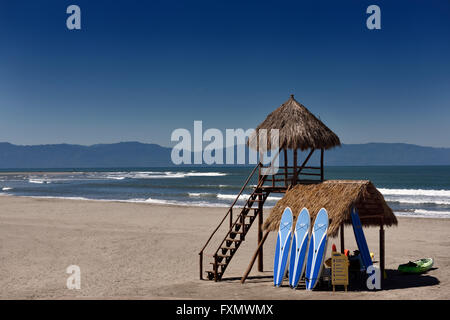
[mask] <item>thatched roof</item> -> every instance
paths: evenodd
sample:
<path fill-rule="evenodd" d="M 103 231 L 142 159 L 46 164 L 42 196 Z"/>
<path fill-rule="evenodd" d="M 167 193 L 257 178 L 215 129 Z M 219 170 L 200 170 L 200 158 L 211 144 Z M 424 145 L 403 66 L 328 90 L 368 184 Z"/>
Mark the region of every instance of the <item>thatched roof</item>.
<path fill-rule="evenodd" d="M 321 183 L 308 185 L 297 185 L 287 192 L 283 198 L 279 200 L 264 223 L 264 229 L 270 231 L 274 231 L 278 230 L 281 217 L 285 207 L 289 206 L 296 218 L 303 207 L 308 209 L 313 221 L 321 207 L 325 208 L 328 212 L 330 220 L 328 235 L 332 237 L 337 236 L 340 224 L 351 224 L 350 212 L 351 206 L 356 206 L 363 226 L 380 226 L 381 217 L 376 216 L 381 215 L 384 226 L 397 225 L 397 220 L 393 212 L 386 203 L 383 196 L 369 180 L 329 180 Z"/>
<path fill-rule="evenodd" d="M 322 121 L 318 119 L 304 106 L 295 100 L 293 94 L 289 99 L 278 108 L 268 115 L 266 119 L 256 128 L 255 133 L 249 138 L 249 145 L 257 150 L 257 135 L 260 129 L 267 129 L 267 147 L 272 150 L 271 145 L 270 129 L 279 129 L 279 144 L 280 148 L 289 149 L 299 149 L 303 150 L 310 149 L 327 149 L 341 145 L 339 137 L 328 128 Z"/>

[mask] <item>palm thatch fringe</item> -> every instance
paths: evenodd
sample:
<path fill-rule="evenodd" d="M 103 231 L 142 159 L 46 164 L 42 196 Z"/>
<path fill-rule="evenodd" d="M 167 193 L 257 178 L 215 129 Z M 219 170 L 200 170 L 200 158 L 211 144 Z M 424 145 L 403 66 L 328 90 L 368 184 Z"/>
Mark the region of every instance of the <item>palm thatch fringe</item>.
<path fill-rule="evenodd" d="M 267 136 L 264 136 L 267 142 L 267 148 L 271 151 L 273 138 L 270 134 L 271 129 L 279 129 L 279 147 L 285 149 L 299 149 L 303 150 L 310 149 L 327 149 L 341 145 L 339 137 L 328 128 L 322 121 L 318 119 L 304 106 L 295 100 L 292 94 L 290 98 L 278 108 L 268 115 L 266 119 L 258 126 L 253 134 L 249 137 L 248 144 L 254 149 L 258 149 L 258 137 L 261 129 L 267 129 Z"/>
<path fill-rule="evenodd" d="M 305 207 L 309 210 L 313 222 L 318 212 L 322 207 L 327 210 L 330 220 L 328 235 L 333 238 L 338 235 L 339 227 L 343 224 L 351 224 L 350 210 L 354 205 L 358 209 L 359 215 L 363 226 L 379 226 L 381 222 L 386 226 L 397 225 L 397 220 L 391 209 L 385 201 L 383 196 L 369 180 L 329 180 L 321 183 L 309 185 L 297 185 L 287 192 L 283 198 L 279 200 L 264 223 L 264 229 L 268 231 L 274 231 L 278 230 L 282 214 L 287 205 L 291 208 L 296 219 L 302 208 Z"/>

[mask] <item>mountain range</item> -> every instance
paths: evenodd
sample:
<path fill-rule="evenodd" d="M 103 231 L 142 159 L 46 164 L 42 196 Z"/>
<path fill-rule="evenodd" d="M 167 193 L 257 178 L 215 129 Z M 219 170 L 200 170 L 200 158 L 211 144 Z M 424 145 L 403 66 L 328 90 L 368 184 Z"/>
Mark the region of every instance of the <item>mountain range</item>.
<path fill-rule="evenodd" d="M 124 167 L 163 167 L 174 166 L 171 160 L 172 149 L 155 144 L 151 144 L 136 142 L 124 142 L 109 144 L 98 144 L 89 146 L 66 144 L 32 145 L 16 145 L 5 142 L 0 144 L 0 169 L 7 169 L 67 168 L 101 168 Z M 325 165 L 334 165 L 338 166 L 351 165 L 360 166 L 383 165 L 450 165 L 450 148 L 441 148 L 427 147 L 410 144 L 398 143 L 369 143 L 365 144 L 344 144 L 340 147 L 325 151 Z M 317 154 L 312 160 L 317 161 Z"/>

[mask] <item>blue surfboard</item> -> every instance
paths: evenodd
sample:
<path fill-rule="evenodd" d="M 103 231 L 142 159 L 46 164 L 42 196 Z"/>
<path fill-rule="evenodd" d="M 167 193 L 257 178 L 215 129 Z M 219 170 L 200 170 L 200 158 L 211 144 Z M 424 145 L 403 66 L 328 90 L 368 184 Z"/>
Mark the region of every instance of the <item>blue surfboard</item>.
<path fill-rule="evenodd" d="M 363 264 L 366 269 L 373 264 L 370 254 L 362 227 L 360 219 L 357 211 L 356 208 L 352 208 L 351 213 L 351 218 L 354 232 L 361 258 Z"/>
<path fill-rule="evenodd" d="M 292 212 L 290 208 L 286 207 L 283 213 L 281 220 L 277 237 L 277 241 L 274 260 L 274 285 L 278 287 L 281 286 L 284 277 L 286 273 L 286 269 L 289 251 L 290 246 L 293 220 Z"/>
<path fill-rule="evenodd" d="M 306 260 L 307 250 L 310 234 L 310 216 L 308 210 L 305 208 L 303 208 L 300 213 L 298 217 L 295 225 L 291 249 L 289 269 L 289 283 L 292 288 L 296 288 L 306 266 Z"/>
<path fill-rule="evenodd" d="M 308 252 L 305 279 L 306 277 L 306 289 L 310 290 L 314 289 L 317 284 L 321 274 L 322 270 L 327 246 L 328 216 L 327 212 L 323 207 L 318 213 L 315 220 L 312 231 Z"/>

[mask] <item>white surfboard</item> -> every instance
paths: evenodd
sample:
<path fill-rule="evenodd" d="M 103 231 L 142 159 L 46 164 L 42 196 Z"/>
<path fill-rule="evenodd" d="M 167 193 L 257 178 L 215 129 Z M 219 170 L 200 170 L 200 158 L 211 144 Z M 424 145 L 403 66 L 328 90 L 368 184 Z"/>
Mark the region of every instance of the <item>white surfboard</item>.
<path fill-rule="evenodd" d="M 294 230 L 293 238 L 291 248 L 289 271 L 289 283 L 291 287 L 295 289 L 297 286 L 306 266 L 306 259 L 307 251 L 310 235 L 310 216 L 308 210 L 305 208 L 303 208 L 298 216 Z"/>
<path fill-rule="evenodd" d="M 305 277 L 306 279 L 306 289 L 310 290 L 314 289 L 318 282 L 321 275 L 322 270 L 327 247 L 327 239 L 328 225 L 329 223 L 327 211 L 323 207 L 317 215 L 313 227 L 309 246 Z"/>
<path fill-rule="evenodd" d="M 291 240 L 293 217 L 291 209 L 288 207 L 286 207 L 282 216 L 277 237 L 277 241 L 275 254 L 274 261 L 274 285 L 278 287 L 281 286 L 284 276 L 285 278 L 288 257 Z"/>

